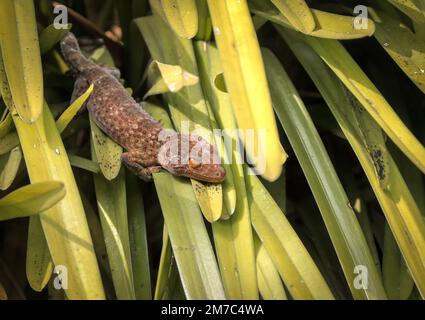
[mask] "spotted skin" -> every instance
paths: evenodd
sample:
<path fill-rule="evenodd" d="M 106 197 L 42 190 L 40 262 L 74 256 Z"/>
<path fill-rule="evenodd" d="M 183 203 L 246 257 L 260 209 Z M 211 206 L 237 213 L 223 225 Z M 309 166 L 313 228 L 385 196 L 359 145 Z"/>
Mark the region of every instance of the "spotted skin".
<path fill-rule="evenodd" d="M 77 40 L 72 33 L 68 33 L 61 42 L 61 48 L 63 56 L 68 65 L 77 76 L 71 100 L 74 100 L 86 91 L 90 84 L 94 84 L 94 89 L 86 104 L 89 111 L 98 127 L 112 139 L 126 150 L 120 158 L 126 166 L 143 180 L 151 180 L 152 173 L 159 172 L 162 168 L 178 176 L 183 176 L 207 182 L 218 183 L 224 181 L 226 173 L 224 169 L 217 159 L 217 153 L 215 148 L 199 136 L 179 134 L 175 133 L 164 138 L 162 134 L 164 129 L 161 124 L 155 120 L 132 98 L 119 81 L 119 73 L 114 69 L 101 67 L 88 59 L 81 53 Z M 201 146 L 207 161 L 194 160 L 191 153 L 195 145 Z M 177 142 L 178 148 L 173 150 L 168 147 L 170 142 Z M 188 139 L 189 150 L 185 151 L 183 139 Z"/>

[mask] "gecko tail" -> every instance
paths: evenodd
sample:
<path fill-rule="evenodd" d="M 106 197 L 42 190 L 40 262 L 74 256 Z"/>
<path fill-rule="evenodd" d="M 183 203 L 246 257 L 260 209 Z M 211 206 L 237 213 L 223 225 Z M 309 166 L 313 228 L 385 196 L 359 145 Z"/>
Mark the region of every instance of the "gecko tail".
<path fill-rule="evenodd" d="M 79 73 L 86 69 L 93 64 L 90 60 L 85 57 L 81 51 L 76 37 L 72 32 L 68 32 L 68 34 L 61 40 L 60 45 L 63 57 L 64 57 L 65 61 L 72 70 Z"/>

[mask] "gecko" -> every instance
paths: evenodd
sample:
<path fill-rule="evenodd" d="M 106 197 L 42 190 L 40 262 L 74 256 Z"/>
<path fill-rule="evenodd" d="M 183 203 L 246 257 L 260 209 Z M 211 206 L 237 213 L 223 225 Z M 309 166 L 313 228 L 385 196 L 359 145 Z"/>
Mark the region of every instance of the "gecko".
<path fill-rule="evenodd" d="M 85 92 L 92 83 L 94 88 L 85 105 L 97 125 L 103 132 L 124 149 L 120 159 L 132 172 L 145 181 L 151 181 L 153 173 L 159 172 L 163 169 L 176 176 L 181 176 L 201 181 L 213 183 L 220 183 L 224 181 L 226 173 L 219 159 L 216 146 L 211 144 L 199 135 L 178 133 L 172 130 L 163 128 L 162 124 L 154 119 L 137 103 L 120 82 L 120 74 L 118 69 L 100 66 L 85 56 L 81 51 L 77 40 L 73 33 L 69 32 L 60 42 L 63 58 L 76 78 L 71 98 L 71 103 Z"/>

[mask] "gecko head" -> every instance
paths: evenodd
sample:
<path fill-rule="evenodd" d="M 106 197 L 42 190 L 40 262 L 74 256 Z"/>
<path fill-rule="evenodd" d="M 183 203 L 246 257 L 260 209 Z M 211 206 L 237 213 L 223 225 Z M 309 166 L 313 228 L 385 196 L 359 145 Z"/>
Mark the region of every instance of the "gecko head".
<path fill-rule="evenodd" d="M 226 173 L 221 163 L 218 155 L 217 148 L 200 136 L 191 134 L 179 134 L 175 133 L 169 136 L 161 147 L 158 153 L 158 161 L 161 166 L 172 174 L 206 182 L 215 183 L 221 183 L 225 178 Z"/>

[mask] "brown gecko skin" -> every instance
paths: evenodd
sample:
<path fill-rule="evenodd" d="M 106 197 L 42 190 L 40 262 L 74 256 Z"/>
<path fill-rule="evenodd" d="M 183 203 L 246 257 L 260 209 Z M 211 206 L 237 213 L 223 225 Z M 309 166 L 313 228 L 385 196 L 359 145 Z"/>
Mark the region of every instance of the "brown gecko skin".
<path fill-rule="evenodd" d="M 116 70 L 100 67 L 88 59 L 81 53 L 77 40 L 72 33 L 68 33 L 61 42 L 61 48 L 64 59 L 77 78 L 71 100 L 74 100 L 86 91 L 90 84 L 94 84 L 94 90 L 87 102 L 87 108 L 100 129 L 128 152 L 123 153 L 121 159 L 127 167 L 144 180 L 151 180 L 151 173 L 158 172 L 162 168 L 177 176 L 183 176 L 206 182 L 217 183 L 222 182 L 225 178 L 226 173 L 217 156 L 216 148 L 199 136 L 179 134 L 164 130 L 161 124 L 150 116 L 130 95 L 118 80 L 119 76 Z"/>

